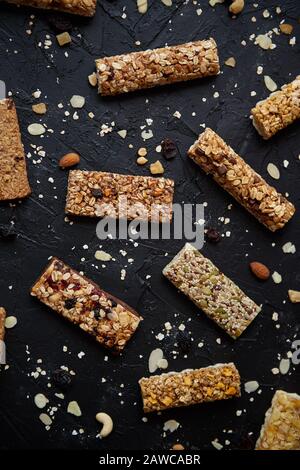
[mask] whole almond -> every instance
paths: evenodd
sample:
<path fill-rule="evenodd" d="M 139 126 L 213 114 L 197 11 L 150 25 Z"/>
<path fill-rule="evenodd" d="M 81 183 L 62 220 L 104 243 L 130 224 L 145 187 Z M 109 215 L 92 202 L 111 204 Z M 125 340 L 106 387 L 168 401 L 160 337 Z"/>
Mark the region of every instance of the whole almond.
<path fill-rule="evenodd" d="M 267 266 L 259 262 L 251 262 L 250 264 L 250 268 L 253 274 L 258 278 L 262 280 L 267 280 L 270 276 L 270 271 Z"/>
<path fill-rule="evenodd" d="M 59 166 L 62 168 L 68 168 L 73 166 L 79 163 L 80 159 L 80 158 L 79 154 L 75 153 L 67 153 L 69 154 L 65 154 L 59 161 Z"/>

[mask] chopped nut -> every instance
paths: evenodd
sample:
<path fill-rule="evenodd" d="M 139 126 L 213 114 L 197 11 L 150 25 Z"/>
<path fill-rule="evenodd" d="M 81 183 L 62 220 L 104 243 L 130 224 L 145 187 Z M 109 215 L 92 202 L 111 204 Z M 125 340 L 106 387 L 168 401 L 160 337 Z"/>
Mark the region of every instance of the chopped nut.
<path fill-rule="evenodd" d="M 124 139 L 126 138 L 127 134 L 127 130 L 125 129 L 121 130 L 120 130 L 117 132 L 120 137 Z"/>
<path fill-rule="evenodd" d="M 59 161 L 59 166 L 64 169 L 64 168 L 68 168 L 73 166 L 79 163 L 80 162 L 80 158 L 79 154 L 71 152 L 72 153 L 65 154 Z"/>
<path fill-rule="evenodd" d="M 137 163 L 140 165 L 145 165 L 148 161 L 149 160 L 144 157 L 140 157 L 137 159 Z"/>
<path fill-rule="evenodd" d="M 264 76 L 264 81 L 265 85 L 269 91 L 273 92 L 277 90 L 277 85 L 272 79 L 272 78 L 267 75 Z"/>
<path fill-rule="evenodd" d="M 235 67 L 236 65 L 236 61 L 234 57 L 230 57 L 225 61 L 225 65 L 229 66 L 230 67 Z"/>
<path fill-rule="evenodd" d="M 83 107 L 85 103 L 85 98 L 83 96 L 77 95 L 73 95 L 71 99 L 70 98 L 70 103 L 73 108 L 78 108 L 78 109 Z"/>
<path fill-rule="evenodd" d="M 290 35 L 293 31 L 293 27 L 292 25 L 287 23 L 284 23 L 279 25 L 280 31 L 284 34 Z"/>
<path fill-rule="evenodd" d="M 88 76 L 88 80 L 91 86 L 95 87 L 97 84 L 97 76 L 95 72 L 93 73 Z"/>
<path fill-rule="evenodd" d="M 289 298 L 292 303 L 299 303 L 300 301 L 300 291 L 292 290 L 288 290 L 288 292 Z"/>
<path fill-rule="evenodd" d="M 8 316 L 7 318 L 6 316 L 5 323 L 5 327 L 6 329 L 10 329 L 16 326 L 17 322 L 17 318 L 14 316 Z"/>
<path fill-rule="evenodd" d="M 137 6 L 139 13 L 143 14 L 147 12 L 148 8 L 148 0 L 137 0 Z"/>
<path fill-rule="evenodd" d="M 182 445 L 178 443 L 177 443 L 173 445 L 171 449 L 172 450 L 178 451 L 183 450 L 185 450 L 185 447 Z"/>
<path fill-rule="evenodd" d="M 244 8 L 245 4 L 244 0 L 234 0 L 232 4 L 229 7 L 230 14 L 231 13 L 235 15 L 241 13 Z"/>
<path fill-rule="evenodd" d="M 250 265 L 249 265 L 252 272 L 256 277 L 262 280 L 267 280 L 270 276 L 270 270 L 263 264 L 259 262 L 251 262 Z"/>
<path fill-rule="evenodd" d="M 147 154 L 148 153 L 146 148 L 142 147 L 140 148 L 139 148 L 137 152 L 138 156 L 143 157 L 145 157 Z"/>
<path fill-rule="evenodd" d="M 151 174 L 155 175 L 156 174 L 162 174 L 164 173 L 164 169 L 163 166 L 159 160 L 156 161 L 156 162 L 150 165 L 150 170 Z"/>
<path fill-rule="evenodd" d="M 80 417 L 82 414 L 81 410 L 77 402 L 78 401 L 71 401 L 68 405 L 67 412 L 74 415 L 75 416 Z"/>
<path fill-rule="evenodd" d="M 47 110 L 46 104 L 44 103 L 39 103 L 37 104 L 33 104 L 32 106 L 32 110 L 37 114 L 45 114 Z"/>
<path fill-rule="evenodd" d="M 71 43 L 71 37 L 69 33 L 68 32 L 64 32 L 62 33 L 57 35 L 56 38 L 59 45 L 62 46 L 66 45 Z"/>

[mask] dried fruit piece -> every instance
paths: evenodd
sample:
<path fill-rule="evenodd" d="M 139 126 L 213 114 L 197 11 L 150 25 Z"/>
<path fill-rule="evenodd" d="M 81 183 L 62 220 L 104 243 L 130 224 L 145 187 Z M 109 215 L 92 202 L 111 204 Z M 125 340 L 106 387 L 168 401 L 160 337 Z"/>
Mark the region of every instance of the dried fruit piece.
<path fill-rule="evenodd" d="M 300 301 L 300 291 L 292 290 L 288 290 L 288 292 L 289 298 L 292 303 L 299 303 Z"/>
<path fill-rule="evenodd" d="M 140 165 L 145 165 L 148 161 L 149 160 L 144 157 L 140 157 L 138 158 L 137 159 L 137 163 Z"/>
<path fill-rule="evenodd" d="M 284 23 L 279 25 L 280 31 L 284 34 L 290 35 L 293 31 L 293 27 L 292 25 L 287 23 Z"/>
<path fill-rule="evenodd" d="M 65 370 L 61 369 L 56 369 L 52 374 L 52 379 L 55 385 L 59 388 L 63 390 L 66 390 L 71 386 L 72 382 L 72 377 L 70 373 Z"/>
<path fill-rule="evenodd" d="M 101 189 L 99 188 L 92 188 L 91 191 L 92 196 L 94 196 L 96 198 L 103 198 L 103 193 Z"/>
<path fill-rule="evenodd" d="M 245 4 L 244 0 L 234 0 L 232 4 L 229 7 L 230 14 L 231 13 L 235 15 L 241 13 L 244 8 Z"/>
<path fill-rule="evenodd" d="M 64 169 L 64 168 L 68 168 L 73 166 L 79 163 L 80 162 L 80 158 L 79 154 L 71 152 L 72 153 L 65 154 L 59 161 L 59 166 Z"/>
<path fill-rule="evenodd" d="M 70 34 L 66 31 L 62 33 L 57 35 L 56 38 L 58 43 L 61 47 L 71 43 L 71 38 Z"/>
<path fill-rule="evenodd" d="M 161 142 L 162 154 L 167 160 L 172 159 L 178 154 L 178 150 L 176 145 L 171 139 L 167 138 Z"/>
<path fill-rule="evenodd" d="M 270 276 L 270 271 L 267 266 L 259 262 L 251 262 L 250 265 L 249 265 L 252 272 L 256 277 L 262 280 L 267 280 Z"/>
<path fill-rule="evenodd" d="M 142 147 L 138 149 L 137 153 L 139 157 L 145 157 L 147 154 L 148 153 L 146 148 Z"/>
<path fill-rule="evenodd" d="M 164 169 L 163 166 L 159 160 L 156 161 L 156 162 L 150 165 L 150 170 L 151 174 L 155 175 L 156 174 L 162 174 L 164 173 Z"/>
<path fill-rule="evenodd" d="M 277 85 L 271 77 L 267 75 L 265 75 L 264 78 L 264 82 L 267 89 L 272 92 L 276 91 L 278 87 L 277 86 Z"/>
<path fill-rule="evenodd" d="M 210 227 L 206 230 L 205 235 L 205 239 L 210 242 L 213 243 L 218 243 L 221 239 L 220 233 L 215 229 Z"/>
<path fill-rule="evenodd" d="M 97 84 L 97 76 L 95 72 L 93 73 L 88 76 L 88 80 L 90 84 L 90 85 L 95 87 Z"/>
<path fill-rule="evenodd" d="M 46 113 L 47 109 L 46 104 L 44 103 L 39 103 L 37 104 L 33 104 L 32 107 L 33 112 L 35 112 L 37 114 L 42 115 Z"/>

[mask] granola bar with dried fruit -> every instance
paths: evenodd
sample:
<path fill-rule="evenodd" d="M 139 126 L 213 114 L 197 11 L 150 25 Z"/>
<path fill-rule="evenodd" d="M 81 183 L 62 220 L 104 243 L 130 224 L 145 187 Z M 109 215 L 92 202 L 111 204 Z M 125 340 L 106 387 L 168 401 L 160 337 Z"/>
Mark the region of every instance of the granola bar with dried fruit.
<path fill-rule="evenodd" d="M 246 329 L 259 313 L 262 308 L 257 305 L 231 280 L 222 273 L 209 259 L 205 257 L 192 245 L 187 243 L 182 249 L 164 269 L 163 273 L 174 285 L 200 308 L 210 318 L 214 321 L 234 339 L 238 338 Z"/>
<path fill-rule="evenodd" d="M 5 328 L 5 324 L 6 312 L 4 308 L 2 307 L 0 307 L 0 341 L 2 341 L 4 340 Z"/>
<path fill-rule="evenodd" d="M 96 284 L 67 265 L 62 261 L 53 257 L 50 263 L 34 285 L 31 290 L 31 295 L 37 298 L 58 313 L 94 337 L 99 343 L 117 353 L 121 352 L 138 327 L 139 323 L 142 319 L 136 311 L 120 300 L 116 298 L 102 289 Z"/>
<path fill-rule="evenodd" d="M 300 450 L 300 396 L 295 393 L 288 393 L 282 390 L 277 390 L 273 397 L 271 406 L 265 416 L 265 421 L 262 427 L 256 446 L 256 450 Z"/>
<path fill-rule="evenodd" d="M 139 381 L 143 402 L 143 407 L 145 413 L 192 405 L 226 399 L 240 396 L 240 376 L 238 370 L 232 362 L 225 364 L 220 364 L 198 369 L 189 369 L 178 372 L 171 372 L 153 376 L 147 378 L 143 377 Z"/>
<path fill-rule="evenodd" d="M 21 137 L 16 109 L 12 99 L 0 100 L 0 185 L 0 201 L 17 199 L 27 197 L 31 192 L 27 176 L 26 164 L 24 150 Z"/>
<path fill-rule="evenodd" d="M 290 202 L 272 186 L 271 186 L 236 153 L 231 147 L 226 144 L 222 138 L 209 128 L 207 128 L 190 148 L 188 152 L 189 157 L 197 163 L 207 174 L 211 174 L 214 180 L 224 189 L 229 193 L 259 221 L 272 231 L 275 231 L 283 227 L 291 218 L 295 212 L 295 206 Z"/>
<path fill-rule="evenodd" d="M 141 176 L 124 175 L 97 171 L 90 171 L 72 170 L 69 174 L 67 199 L 65 212 L 68 214 L 79 216 L 100 217 L 108 216 L 114 218 L 126 218 L 129 220 L 137 219 L 145 221 L 161 222 L 170 222 L 172 218 L 172 205 L 174 189 L 174 181 L 170 179 Z"/>
<path fill-rule="evenodd" d="M 294 81 L 281 87 L 281 89 L 271 94 L 268 98 L 257 103 L 255 107 L 251 111 L 254 126 L 260 135 L 265 139 L 269 139 L 279 131 L 285 128 L 300 118 L 300 74 Z"/>
<path fill-rule="evenodd" d="M 56 10 L 73 14 L 90 17 L 95 14 L 97 4 L 97 0 L 40 0 L 5 0 L 9 3 L 12 3 L 21 6 L 35 7 L 36 8 L 45 9 Z"/>
<path fill-rule="evenodd" d="M 148 50 L 101 58 L 96 60 L 96 65 L 98 80 L 98 89 L 100 94 L 105 95 L 114 95 L 173 83 L 178 82 L 191 80 L 218 74 L 220 70 L 217 46 L 213 38 L 206 40 L 191 42 L 175 46 L 165 47 L 152 50 Z"/>

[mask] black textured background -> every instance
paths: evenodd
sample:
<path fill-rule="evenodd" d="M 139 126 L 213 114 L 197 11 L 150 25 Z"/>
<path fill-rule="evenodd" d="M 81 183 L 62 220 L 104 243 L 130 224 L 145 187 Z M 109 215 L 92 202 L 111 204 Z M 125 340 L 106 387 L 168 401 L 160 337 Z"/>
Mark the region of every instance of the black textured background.
<path fill-rule="evenodd" d="M 268 32 L 283 19 L 294 26 L 294 35 L 299 38 L 299 0 L 258 1 L 258 9 L 249 0 L 243 13 L 236 19 L 230 18 L 226 4 L 212 8 L 203 0 L 198 3 L 175 1 L 173 7 L 167 8 L 158 0 L 149 0 L 150 8 L 144 16 L 137 13 L 136 2 L 100 0 L 95 18 L 88 20 L 72 18 L 72 46 L 59 48 L 47 19 L 51 13 L 0 5 L 0 76 L 11 90 L 17 106 L 25 150 L 33 155 L 27 161 L 32 194 L 28 200 L 13 205 L 4 203 L 0 204 L 0 224 L 14 219 L 19 236 L 12 242 L 0 241 L 0 304 L 6 307 L 8 314 L 18 316 L 18 325 L 6 334 L 9 369 L 0 373 L 0 448 L 117 448 L 121 449 L 168 448 L 177 440 L 189 448 L 211 449 L 211 440 L 218 438 L 222 445 L 227 438 L 232 449 L 253 446 L 275 388 L 300 393 L 300 368 L 294 365 L 287 376 L 273 375 L 271 371 L 291 348 L 290 340 L 299 337 L 299 307 L 287 301 L 287 288 L 300 289 L 299 254 L 283 254 L 281 246 L 289 240 L 299 249 L 298 241 L 300 232 L 297 214 L 284 230 L 272 235 L 234 202 L 232 210 L 227 206 L 234 201 L 186 158 L 186 151 L 201 129 L 198 124 L 204 123 L 214 129 L 268 181 L 274 183 L 266 171 L 267 163 L 273 162 L 281 169 L 281 178 L 274 185 L 299 207 L 299 159 L 300 147 L 299 124 L 291 126 L 266 143 L 255 132 L 248 117 L 250 109 L 256 102 L 269 94 L 256 70 L 258 65 L 280 85 L 289 81 L 299 73 L 299 42 L 292 48 L 286 35 L 272 36 L 278 48 L 266 52 L 249 40 L 249 35 Z M 102 243 L 104 250 L 114 255 L 117 261 L 108 263 L 105 269 L 93 257 L 100 243 L 95 234 L 96 221 L 76 220 L 73 225 L 63 222 L 67 174 L 58 168 L 57 159 L 71 149 L 81 154 L 80 168 L 148 175 L 148 169 L 136 166 L 136 150 L 143 145 L 140 126 L 145 124 L 145 118 L 152 118 L 154 138 L 146 142 L 151 162 L 158 158 L 155 148 L 163 138 L 169 137 L 177 142 L 181 155 L 172 162 L 164 162 L 166 176 L 176 180 L 175 202 L 207 202 L 206 222 L 224 233 L 228 230 L 232 233 L 217 245 L 206 245 L 202 251 L 259 303 L 264 303 L 263 311 L 243 336 L 235 342 L 213 324 L 161 276 L 162 268 L 183 245 L 183 241 L 141 241 L 136 248 L 131 242 L 112 240 Z M 137 309 L 145 319 L 121 358 L 115 358 L 82 332 L 64 321 L 29 295 L 29 288 L 46 264 L 50 255 L 58 256 Z M 87 75 L 93 71 L 93 60 L 99 56 L 180 43 L 213 36 L 218 42 L 222 72 L 218 77 L 107 99 L 100 98 L 87 81 Z M 155 347 L 162 347 L 169 362 L 169 370 L 205 366 L 217 362 L 234 361 L 240 370 L 243 382 L 257 380 L 263 393 L 248 395 L 244 391 L 240 399 L 149 415 L 148 422 L 144 422 L 137 380 L 148 373 L 148 356 Z M 54 396 L 57 389 L 47 387 L 49 374 L 63 364 L 77 372 L 72 387 L 63 402 Z M 50 431 L 45 431 L 32 397 L 37 393 L 43 393 L 50 399 L 50 405 L 61 404 Z M 260 283 L 249 273 L 248 260 L 260 260 L 283 275 L 282 284 Z M 55 133 L 46 133 L 44 138 L 29 136 L 27 125 L 39 121 L 30 106 L 39 100 L 48 103 L 48 113 L 40 119 Z M 186 359 L 181 353 L 175 361 L 172 356 L 177 329 L 183 322 L 194 340 Z M 97 411 L 106 411 L 114 418 L 115 431 L 102 442 L 95 437 L 100 428 L 94 417 Z M 73 93 L 86 96 L 86 104 L 75 121 L 68 103 Z M 67 402 L 77 399 L 84 415 L 80 419 L 66 413 Z M 182 427 L 163 438 L 163 422 L 175 418 Z M 167 320 L 174 326 L 170 334 L 161 342 L 154 338 Z M 35 166 L 32 145 L 42 145 L 47 154 Z M 113 132 L 102 137 L 98 135 L 101 124 L 112 122 L 116 124 Z M 234 69 L 222 65 L 229 56 L 236 57 L 237 65 Z M 39 366 L 48 373 L 35 379 L 29 375 Z M 31 13 L 35 15 L 31 36 L 26 34 Z M 37 46 L 46 39 L 48 34 L 53 44 L 47 49 Z M 276 328 L 271 314 L 278 311 L 280 328 Z M 123 140 L 117 133 L 118 129 L 128 129 L 127 139 Z M 38 88 L 42 91 L 40 100 L 33 99 L 31 94 Z M 230 223 L 225 226 L 217 219 L 221 216 L 230 217 Z M 265 20 L 261 14 L 266 7 L 273 16 Z M 125 280 L 121 282 L 120 271 L 126 265 L 127 273 Z M 84 434 L 72 436 L 72 430 L 86 429 Z M 282 15 L 275 14 L 275 6 L 282 6 Z M 126 4 L 127 19 L 120 19 Z M 81 359 L 76 356 L 81 350 L 87 354 Z M 87 116 L 91 110 L 96 115 L 93 120 Z M 127 250 L 126 258 L 120 254 L 119 249 Z M 197 17 L 196 9 L 202 7 L 203 13 Z M 284 158 L 290 162 L 288 168 L 283 167 Z M 70 118 L 63 115 L 68 108 L 71 113 Z M 242 416 L 236 417 L 236 410 L 243 410 Z M 181 119 L 172 116 L 178 109 Z M 205 342 L 202 350 L 197 346 L 200 341 Z M 71 353 L 62 352 L 65 344 Z M 219 92 L 219 98 L 212 98 L 215 91 Z M 254 89 L 258 96 L 249 96 Z M 135 258 L 131 265 L 127 258 Z M 61 101 L 63 109 L 56 107 Z"/>

